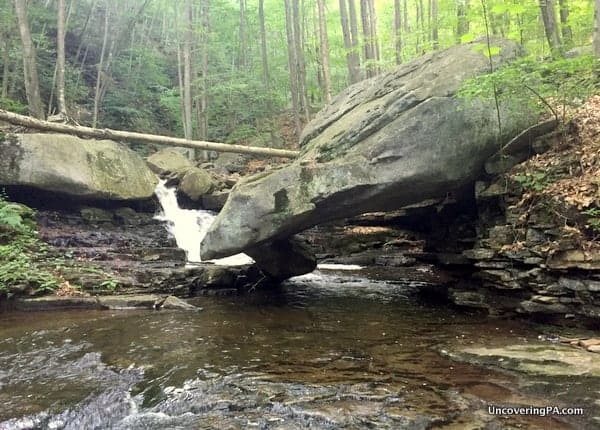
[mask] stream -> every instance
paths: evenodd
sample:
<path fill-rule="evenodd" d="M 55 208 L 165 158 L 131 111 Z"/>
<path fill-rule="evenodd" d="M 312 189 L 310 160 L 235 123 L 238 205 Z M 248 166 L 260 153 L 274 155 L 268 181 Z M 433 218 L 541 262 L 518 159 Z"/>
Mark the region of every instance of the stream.
<path fill-rule="evenodd" d="M 204 308 L 202 312 L 134 311 L 85 311 L 30 313 L 9 312 L 3 315 L 0 327 L 0 429 L 186 429 L 209 428 L 233 429 L 360 428 L 420 429 L 433 428 L 581 428 L 578 420 L 549 417 L 500 417 L 487 414 L 487 404 L 543 405 L 565 386 L 549 384 L 542 396 L 526 393 L 527 377 L 451 361 L 439 352 L 457 345 L 499 345 L 509 343 L 539 343 L 537 328 L 522 323 L 496 321 L 419 302 L 414 295 L 414 283 L 372 281 L 346 272 L 319 271 L 291 280 L 275 291 L 244 296 L 196 298 L 194 303 Z"/>
<path fill-rule="evenodd" d="M 0 430 L 45 429 L 300 429 L 376 428 L 403 429 L 593 428 L 599 418 L 598 378 L 548 378 L 504 370 L 488 364 L 457 359 L 451 352 L 462 347 L 492 348 L 513 345 L 547 348 L 547 339 L 539 337 L 553 328 L 465 313 L 422 301 L 417 292 L 427 282 L 403 280 L 385 268 L 366 268 L 322 264 L 314 273 L 291 279 L 275 289 L 242 295 L 197 297 L 189 300 L 202 311 L 127 310 L 111 311 L 78 310 L 45 312 L 4 311 L 0 320 Z M 200 261 L 198 246 L 215 214 L 179 209 L 173 190 L 160 184 L 157 193 L 164 209 L 158 216 L 185 250 L 190 264 Z M 489 405 L 540 406 L 557 405 L 586 407 L 586 416 L 502 416 L 488 414 Z M 213 262 L 226 265 L 245 264 L 252 260 L 242 254 Z"/>

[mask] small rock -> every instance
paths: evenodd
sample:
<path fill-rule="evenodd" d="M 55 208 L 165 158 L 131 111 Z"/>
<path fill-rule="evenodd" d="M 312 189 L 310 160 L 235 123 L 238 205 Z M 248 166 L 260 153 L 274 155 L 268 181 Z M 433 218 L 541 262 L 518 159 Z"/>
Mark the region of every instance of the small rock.
<path fill-rule="evenodd" d="M 416 263 L 416 259 L 412 257 L 408 257 L 404 255 L 380 255 L 375 260 L 375 264 L 378 265 L 384 266 L 399 267 L 410 266 Z"/>
<path fill-rule="evenodd" d="M 484 248 L 475 248 L 473 249 L 464 251 L 463 254 L 466 258 L 473 260 L 484 260 L 493 258 L 495 255 L 495 251 L 490 249 Z"/>
<path fill-rule="evenodd" d="M 164 299 L 157 301 L 154 305 L 155 309 L 181 310 L 194 311 L 201 311 L 202 308 L 192 305 L 183 300 L 178 298 L 174 296 L 169 296 Z"/>
<path fill-rule="evenodd" d="M 538 230 L 531 228 L 530 227 L 527 231 L 526 236 L 526 244 L 529 246 L 533 246 L 542 244 L 547 242 L 548 240 L 547 236 L 542 232 Z"/>
<path fill-rule="evenodd" d="M 121 224 L 126 225 L 137 226 L 143 224 L 143 216 L 138 213 L 133 209 L 128 207 L 123 207 L 115 210 L 114 216 Z"/>
<path fill-rule="evenodd" d="M 600 339 L 594 338 L 590 339 L 583 339 L 579 340 L 578 344 L 583 347 L 587 349 L 592 346 L 599 346 L 600 344 Z"/>
<path fill-rule="evenodd" d="M 211 192 L 215 187 L 215 185 L 211 175 L 202 169 L 198 168 L 190 168 L 183 178 L 179 186 L 179 191 L 195 202 L 199 201 L 202 196 Z"/>
<path fill-rule="evenodd" d="M 600 353 L 600 345 L 592 345 L 587 348 L 587 351 L 595 353 Z"/>
<path fill-rule="evenodd" d="M 229 195 L 229 191 L 218 191 L 220 192 L 215 192 L 208 194 L 202 196 L 202 207 L 207 210 L 217 211 L 217 212 L 221 210 L 225 204 Z"/>
<path fill-rule="evenodd" d="M 113 220 L 113 214 L 110 212 L 104 209 L 88 207 L 89 208 L 84 208 L 79 211 L 84 221 L 91 224 L 100 223 L 111 223 Z"/>

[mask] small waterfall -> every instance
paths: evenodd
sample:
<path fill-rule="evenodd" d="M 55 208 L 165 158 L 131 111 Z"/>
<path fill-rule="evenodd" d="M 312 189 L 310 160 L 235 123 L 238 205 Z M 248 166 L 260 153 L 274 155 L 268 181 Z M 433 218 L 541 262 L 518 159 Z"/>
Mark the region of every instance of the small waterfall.
<path fill-rule="evenodd" d="M 170 234 L 174 236 L 178 247 L 185 251 L 188 263 L 197 263 L 201 262 L 200 251 L 200 245 L 216 216 L 211 211 L 182 209 L 178 205 L 175 188 L 167 188 L 164 180 L 161 180 L 155 190 L 155 192 L 163 211 L 154 218 L 166 222 L 166 226 Z M 251 258 L 244 254 L 237 254 L 237 255 L 209 261 L 218 265 L 227 265 L 231 266 L 249 264 L 253 262 Z"/>

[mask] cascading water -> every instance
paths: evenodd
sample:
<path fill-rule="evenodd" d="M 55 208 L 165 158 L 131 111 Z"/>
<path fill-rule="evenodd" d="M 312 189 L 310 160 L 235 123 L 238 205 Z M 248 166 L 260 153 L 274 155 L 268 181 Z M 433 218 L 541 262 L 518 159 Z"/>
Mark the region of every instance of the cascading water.
<path fill-rule="evenodd" d="M 161 180 L 155 190 L 155 192 L 163 211 L 154 218 L 166 222 L 166 226 L 168 230 L 174 237 L 178 247 L 185 251 L 188 263 L 197 263 L 201 262 L 200 251 L 200 244 L 205 236 L 216 216 L 212 212 L 204 210 L 192 210 L 180 208 L 177 201 L 176 192 L 175 188 L 167 188 L 164 180 Z M 218 265 L 229 265 L 231 266 L 249 264 L 253 262 L 251 258 L 243 253 L 228 257 L 209 261 Z"/>

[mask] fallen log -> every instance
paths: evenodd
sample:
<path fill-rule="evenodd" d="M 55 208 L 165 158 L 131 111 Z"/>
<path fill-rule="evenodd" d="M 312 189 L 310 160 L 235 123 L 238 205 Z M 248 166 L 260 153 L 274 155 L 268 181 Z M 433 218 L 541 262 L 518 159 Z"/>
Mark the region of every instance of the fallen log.
<path fill-rule="evenodd" d="M 296 158 L 300 152 L 289 150 L 255 147 L 204 141 L 199 141 L 173 137 L 107 129 L 97 129 L 88 127 L 49 122 L 14 113 L 0 109 L 0 120 L 11 124 L 39 130 L 75 135 L 86 138 L 105 139 L 120 141 L 134 141 L 172 146 L 183 147 L 220 152 L 227 152 L 263 156 L 290 158 Z"/>

